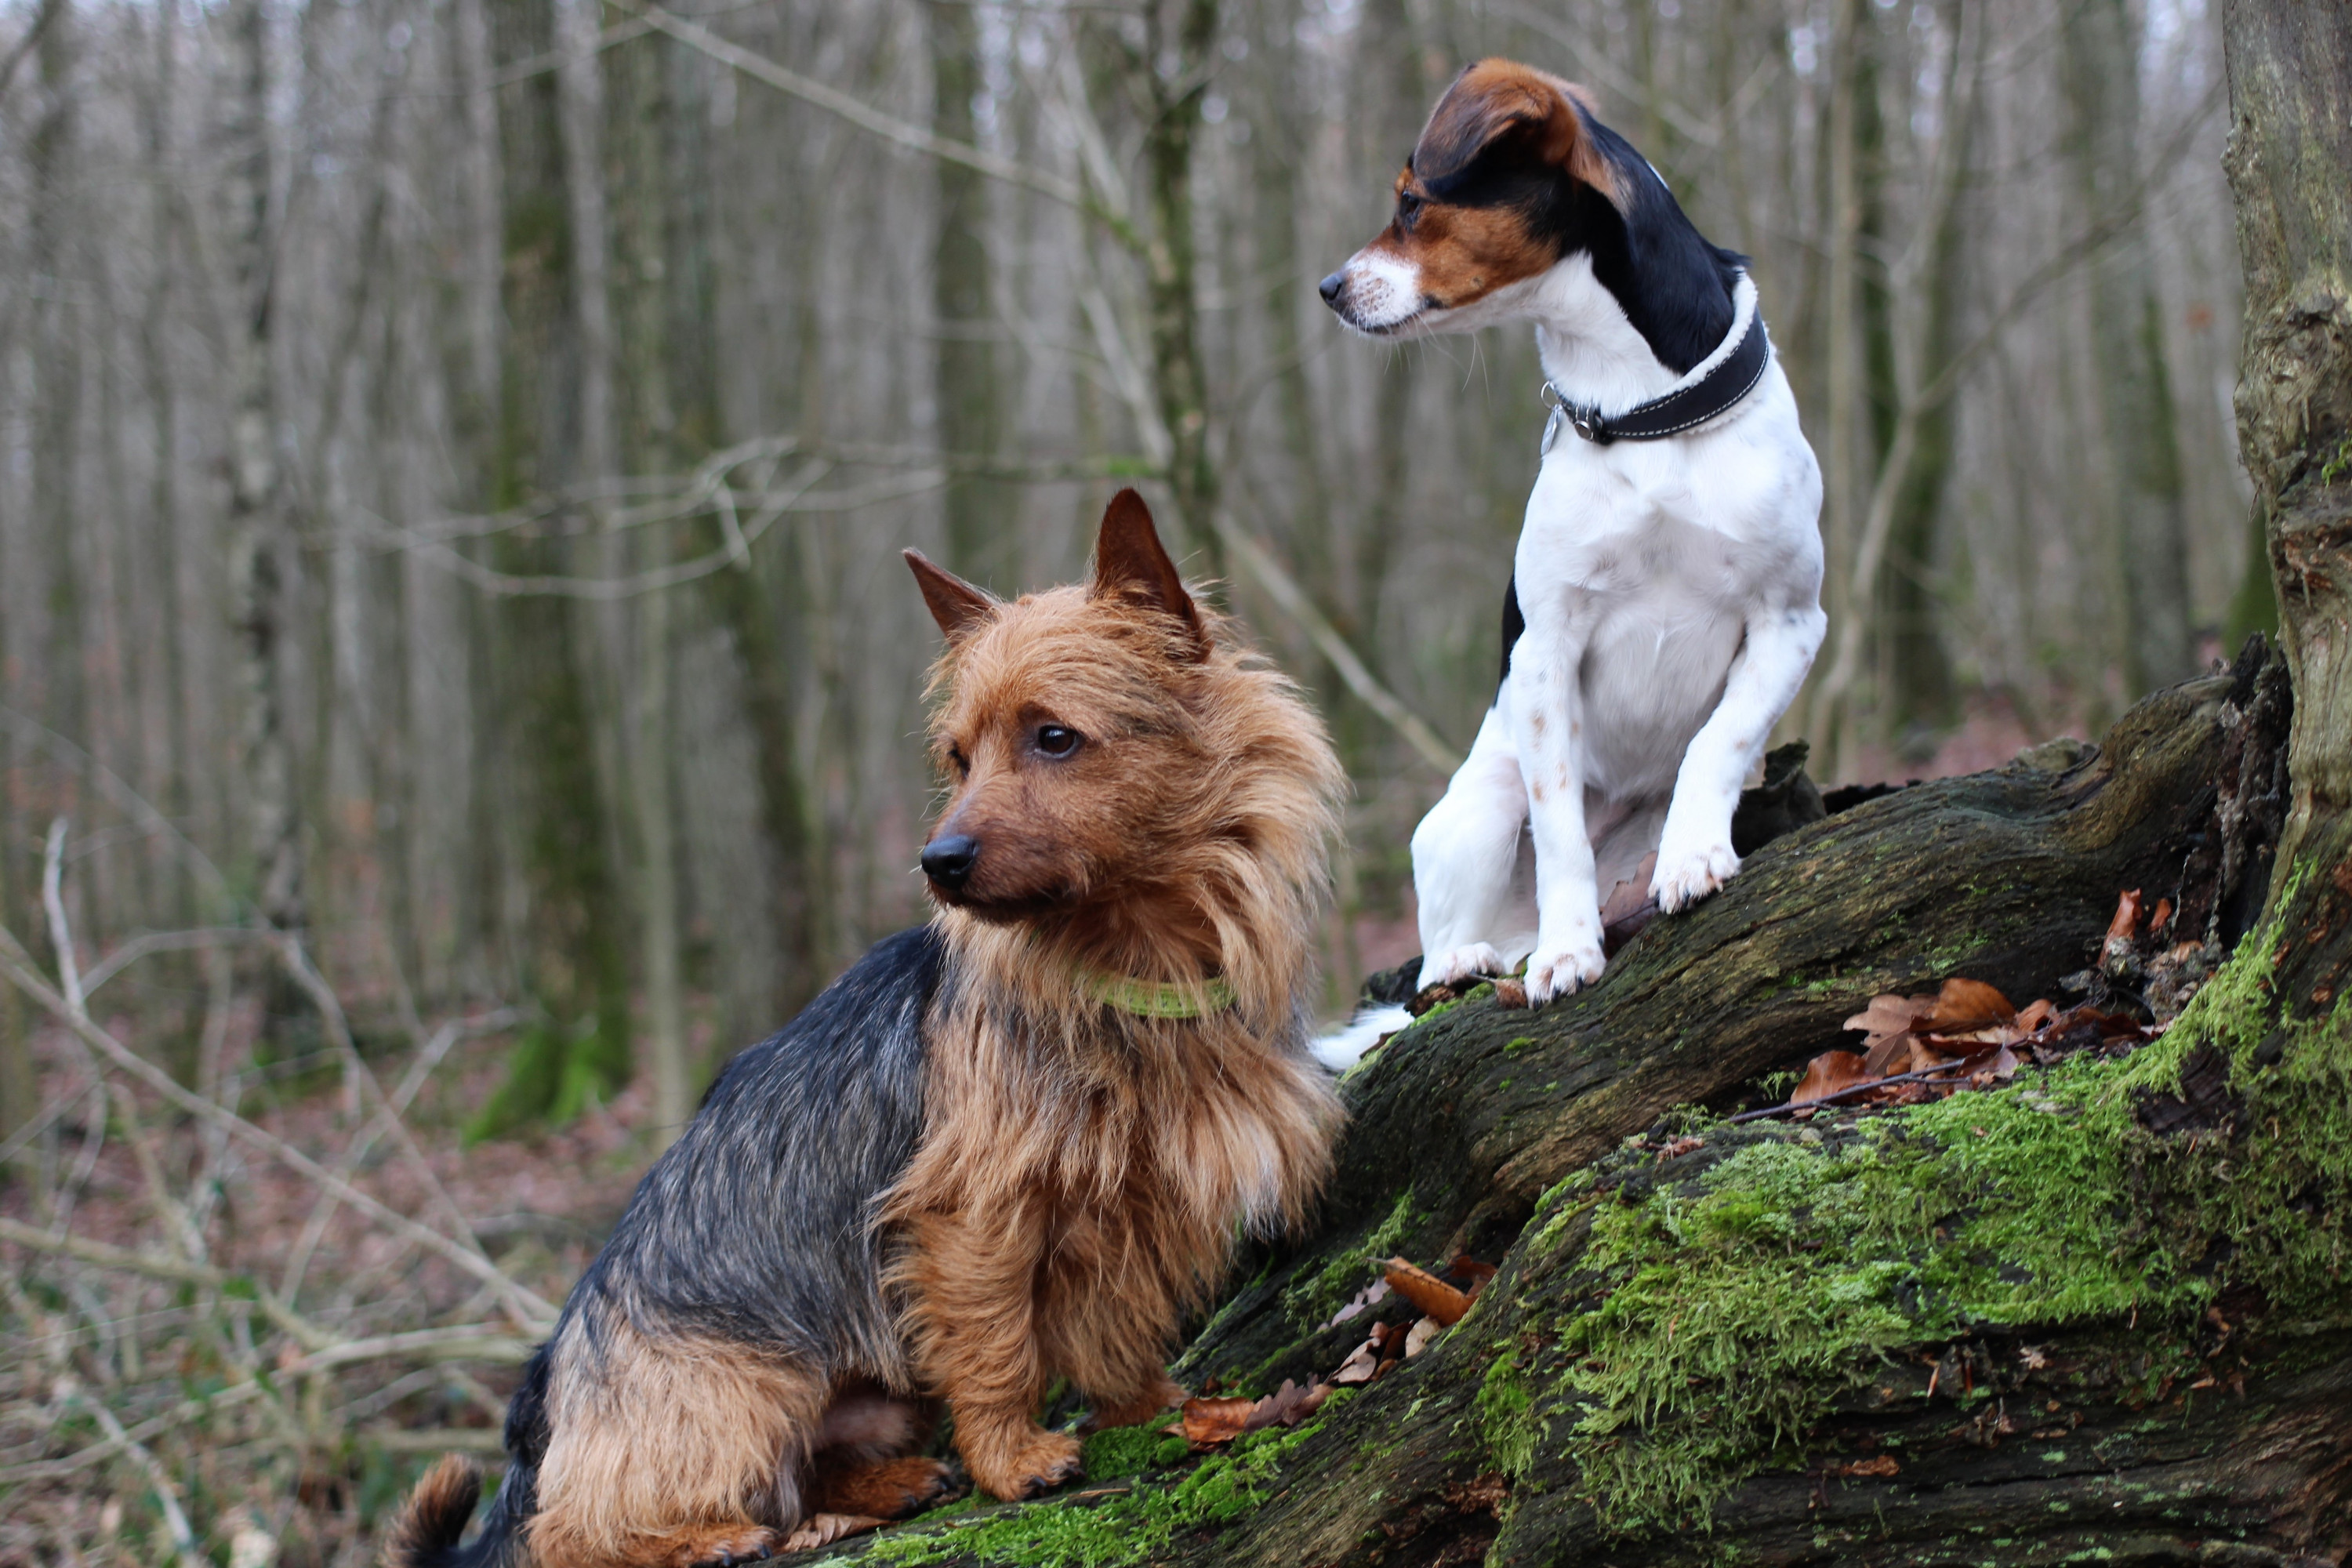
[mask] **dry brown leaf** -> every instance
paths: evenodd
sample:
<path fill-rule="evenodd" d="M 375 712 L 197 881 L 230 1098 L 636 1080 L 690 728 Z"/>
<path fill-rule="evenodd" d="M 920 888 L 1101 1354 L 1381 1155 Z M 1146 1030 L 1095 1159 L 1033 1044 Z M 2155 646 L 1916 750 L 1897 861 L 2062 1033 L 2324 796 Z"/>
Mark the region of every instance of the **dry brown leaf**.
<path fill-rule="evenodd" d="M 1917 1043 L 1917 1036 L 1906 1032 L 1877 1037 L 1870 1045 L 1864 1058 L 1864 1072 L 1872 1078 L 1884 1077 L 1895 1071 L 1904 1070 L 1898 1064 L 1908 1060 L 1913 1048 Z"/>
<path fill-rule="evenodd" d="M 1959 1076 L 1965 1077 L 1973 1088 L 1983 1089 L 1997 1082 L 2004 1082 L 2014 1077 L 2018 1068 L 2018 1059 L 2007 1044 L 2001 1044 L 1991 1050 L 1968 1058 L 1959 1068 Z"/>
<path fill-rule="evenodd" d="M 2105 935 L 2108 940 L 2129 941 L 2137 931 L 2141 916 L 2141 893 L 2139 889 L 2131 889 L 2119 894 L 2117 905 Z"/>
<path fill-rule="evenodd" d="M 1416 1321 L 1408 1331 L 1402 1353 L 1406 1359 L 1416 1358 L 1444 1328 L 1433 1317 L 1424 1316 Z"/>
<path fill-rule="evenodd" d="M 2148 928 L 2151 934 L 2162 932 L 2168 925 L 2174 911 L 2174 906 L 2168 898 L 2159 900 L 2150 919 Z"/>
<path fill-rule="evenodd" d="M 1903 996 L 1887 993 L 1873 997 L 1863 1012 L 1844 1019 L 1843 1029 L 1865 1031 L 1873 1042 L 1885 1037 L 1907 1033 L 1934 1016 L 1937 998 L 1927 996 Z"/>
<path fill-rule="evenodd" d="M 1958 1054 L 1938 1049 L 1935 1044 L 1914 1037 L 1906 1066 L 1901 1069 L 1906 1072 L 1923 1072 L 1944 1067 L 1961 1059 Z"/>
<path fill-rule="evenodd" d="M 1446 1327 L 1457 1322 L 1469 1310 L 1471 1297 L 1402 1258 L 1391 1258 L 1383 1267 L 1385 1279 L 1396 1293 Z"/>
<path fill-rule="evenodd" d="M 1507 1009 L 1523 1009 L 1528 1005 L 1529 1000 L 1524 983 L 1520 980 L 1506 977 L 1494 982 L 1496 1006 Z"/>
<path fill-rule="evenodd" d="M 1654 851 L 1637 870 L 1635 879 L 1621 881 L 1613 885 L 1600 905 L 1601 921 L 1604 926 L 1621 923 L 1641 912 L 1649 900 L 1649 883 L 1654 869 Z"/>
<path fill-rule="evenodd" d="M 1851 1477 L 1891 1477 L 1899 1473 L 1899 1465 L 1891 1455 L 1881 1454 L 1868 1458 L 1842 1463 L 1833 1463 L 1826 1467 L 1828 1473 Z"/>
<path fill-rule="evenodd" d="M 2030 1036 L 2042 1027 L 2057 1014 L 2055 1005 L 2047 998 L 2039 998 L 2017 1014 L 2014 1025 L 2021 1036 Z"/>
<path fill-rule="evenodd" d="M 2018 1010 L 2000 992 L 1986 983 L 1960 978 L 1947 979 L 1939 992 L 1929 1022 L 1931 1032 L 1948 1035 L 2011 1024 Z"/>
<path fill-rule="evenodd" d="M 1379 1364 L 1379 1342 L 1377 1339 L 1369 1339 L 1357 1347 L 1331 1377 L 1331 1383 L 1336 1385 L 1350 1385 L 1369 1383 L 1376 1374 Z"/>
<path fill-rule="evenodd" d="M 1257 1402 L 1244 1397 L 1205 1398 L 1195 1396 L 1185 1401 L 1181 1408 L 1181 1432 L 1194 1446 L 1209 1446 L 1229 1442 L 1249 1429 L 1247 1423 Z"/>
<path fill-rule="evenodd" d="M 1864 1057 L 1850 1050 L 1830 1050 L 1812 1058 L 1790 1099 L 1794 1105 L 1815 1101 L 1872 1081 L 1875 1076 L 1866 1071 Z"/>
<path fill-rule="evenodd" d="M 1349 1321 L 1380 1303 L 1391 1293 L 1385 1279 L 1376 1281 L 1360 1291 L 1337 1312 L 1323 1327 L 1328 1329 Z"/>
<path fill-rule="evenodd" d="M 1278 1391 L 1257 1401 L 1251 1410 L 1244 1426 L 1244 1432 L 1255 1432 L 1275 1425 L 1293 1426 L 1314 1414 L 1328 1395 L 1332 1384 L 1314 1380 L 1303 1387 L 1286 1378 Z"/>

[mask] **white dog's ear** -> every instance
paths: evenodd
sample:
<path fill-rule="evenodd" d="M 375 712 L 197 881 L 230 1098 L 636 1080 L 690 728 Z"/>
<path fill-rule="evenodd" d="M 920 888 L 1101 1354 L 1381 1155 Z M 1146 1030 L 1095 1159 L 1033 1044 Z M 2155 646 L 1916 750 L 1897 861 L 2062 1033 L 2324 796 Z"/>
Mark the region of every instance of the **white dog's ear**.
<path fill-rule="evenodd" d="M 962 640 L 993 618 L 1002 605 L 993 596 L 932 563 L 911 547 L 903 552 L 932 616 L 951 646 Z"/>
<path fill-rule="evenodd" d="M 1502 58 L 1488 58 L 1465 68 L 1436 105 L 1412 156 L 1412 173 L 1426 185 L 1440 184 L 1463 172 L 1488 147 L 1507 139 L 1519 140 L 1542 162 L 1568 173 L 1623 207 L 1615 174 L 1587 122 L 1588 109 L 1578 88 L 1526 66 Z"/>
<path fill-rule="evenodd" d="M 1113 597 L 1168 615 L 1182 626 L 1193 658 L 1205 658 L 1211 643 L 1197 607 L 1159 538 L 1150 510 L 1140 495 L 1132 489 L 1123 489 L 1113 498 L 1103 517 L 1097 542 L 1092 595 L 1098 598 Z"/>

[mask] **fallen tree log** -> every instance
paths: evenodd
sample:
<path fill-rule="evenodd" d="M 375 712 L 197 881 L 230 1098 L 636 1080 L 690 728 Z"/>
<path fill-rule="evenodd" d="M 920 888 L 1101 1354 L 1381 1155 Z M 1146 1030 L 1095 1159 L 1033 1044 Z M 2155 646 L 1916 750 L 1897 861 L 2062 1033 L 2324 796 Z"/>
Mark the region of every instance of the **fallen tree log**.
<path fill-rule="evenodd" d="M 1599 985 L 1538 1011 L 1506 1009 L 1487 992 L 1424 1017 L 1349 1078 L 1349 1119 L 1320 1229 L 1307 1245 L 1267 1259 L 1255 1283 L 1227 1303 L 1180 1364 L 1179 1376 L 1265 1384 L 1328 1369 L 1361 1332 L 1319 1326 L 1371 1277 L 1367 1258 L 1500 1256 L 1549 1188 L 1678 1105 L 1727 1105 L 1746 1084 L 1844 1042 L 1841 1023 L 1877 993 L 1930 990 L 1955 974 L 1988 982 L 2019 1000 L 2056 994 L 2060 979 L 2091 963 L 2120 889 L 2173 900 L 2185 920 L 2232 942 L 2260 902 L 2283 800 L 2284 671 L 2258 650 L 2236 676 L 2200 680 L 2161 694 L 2124 717 L 2101 747 L 2059 742 L 1994 772 L 1916 786 L 1856 806 L 1768 844 L 1722 892 L 1685 915 L 1654 922 L 1615 957 Z M 2224 869 L 2213 848 L 2233 832 L 2240 848 Z M 2210 867 L 2201 890 L 2188 874 Z"/>
<path fill-rule="evenodd" d="M 2232 673 L 2162 692 L 2122 720 L 2101 746 L 2044 749 L 1993 773 L 1906 789 L 1787 835 L 1697 911 L 1652 924 L 1588 993 L 1531 1012 L 1476 993 L 1400 1034 L 1343 1086 L 1353 1113 L 1330 1201 L 1311 1237 L 1258 1258 L 1178 1365 L 1184 1379 L 1253 1394 L 1333 1371 L 1393 1303 L 1333 1321 L 1391 1252 L 1438 1262 L 1460 1250 L 1501 1261 L 1469 1315 L 1429 1349 L 1293 1430 L 1271 1429 L 1204 1458 L 1150 1432 L 1089 1454 L 1147 1453 L 1158 1466 L 1043 1503 L 914 1523 L 861 1550 L 898 1561 L 1656 1563 L 1741 1561 L 2284 1563 L 2352 1544 L 2352 1047 L 2325 1030 L 2290 1050 L 2265 1024 L 2262 963 L 2226 969 L 2164 1037 L 2126 1058 L 2085 1059 L 1929 1105 L 1732 1127 L 1720 1117 L 1767 1076 L 1840 1040 L 1839 1023 L 1878 991 L 1927 989 L 1957 973 L 2030 998 L 2091 962 L 2120 888 L 2174 901 L 2182 928 L 2231 941 L 2260 907 L 2282 809 L 2288 701 L 2281 661 L 2256 643 Z M 2352 937 L 2352 890 L 2321 879 L 2345 907 L 2322 926 Z M 2275 921 L 2243 942 L 2267 953 Z"/>

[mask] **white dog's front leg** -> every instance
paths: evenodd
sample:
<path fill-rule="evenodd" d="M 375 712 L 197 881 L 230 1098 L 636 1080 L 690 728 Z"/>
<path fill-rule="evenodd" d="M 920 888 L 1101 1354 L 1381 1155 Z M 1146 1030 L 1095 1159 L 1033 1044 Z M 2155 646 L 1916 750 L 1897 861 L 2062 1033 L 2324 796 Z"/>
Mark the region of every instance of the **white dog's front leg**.
<path fill-rule="evenodd" d="M 1539 1004 L 1598 979 L 1604 963 L 1594 858 L 1585 817 L 1581 694 L 1578 679 L 1585 649 L 1585 628 L 1572 623 L 1565 606 L 1528 605 L 1528 628 L 1513 652 L 1513 725 L 1528 800 L 1536 858 L 1538 933 L 1525 978 L 1530 1003 Z"/>
<path fill-rule="evenodd" d="M 1731 825 L 1743 784 L 1780 718 L 1792 701 L 1822 640 L 1827 618 L 1816 603 L 1757 611 L 1746 619 L 1744 645 L 1733 666 L 1719 704 L 1685 749 L 1664 827 L 1651 890 L 1662 911 L 1673 913 L 1714 892 L 1739 868 L 1731 842 Z"/>
<path fill-rule="evenodd" d="M 1442 797 L 1416 827 L 1411 844 L 1423 963 L 1417 984 L 1422 987 L 1504 971 L 1504 958 L 1495 944 L 1504 933 L 1513 868 L 1528 809 L 1510 728 L 1511 682 L 1506 678 L 1467 756 Z"/>

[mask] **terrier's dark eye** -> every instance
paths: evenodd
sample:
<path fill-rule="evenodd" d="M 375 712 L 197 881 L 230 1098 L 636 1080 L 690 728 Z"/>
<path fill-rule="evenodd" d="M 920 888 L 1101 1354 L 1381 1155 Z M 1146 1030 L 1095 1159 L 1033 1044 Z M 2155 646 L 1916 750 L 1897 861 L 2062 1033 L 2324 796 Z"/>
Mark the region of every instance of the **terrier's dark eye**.
<path fill-rule="evenodd" d="M 1410 229 L 1423 204 L 1423 199 L 1411 191 L 1400 192 L 1397 206 L 1398 219 Z"/>
<path fill-rule="evenodd" d="M 948 752 L 949 760 L 960 776 L 968 777 L 971 770 L 971 763 L 960 747 L 951 746 Z"/>
<path fill-rule="evenodd" d="M 1081 737 L 1074 731 L 1061 725 L 1048 724 L 1040 727 L 1035 735 L 1035 743 L 1039 751 L 1050 756 L 1058 757 L 1068 755 L 1079 746 Z"/>

